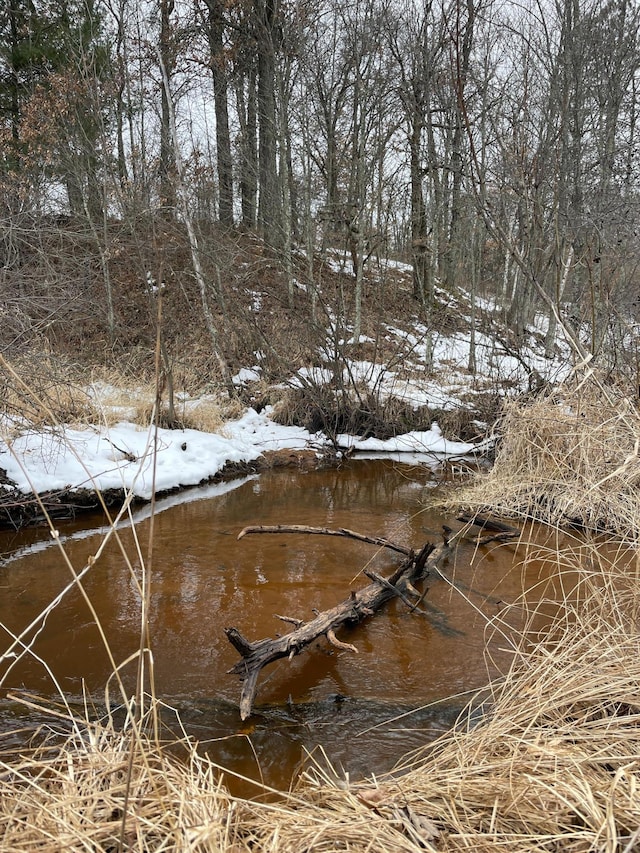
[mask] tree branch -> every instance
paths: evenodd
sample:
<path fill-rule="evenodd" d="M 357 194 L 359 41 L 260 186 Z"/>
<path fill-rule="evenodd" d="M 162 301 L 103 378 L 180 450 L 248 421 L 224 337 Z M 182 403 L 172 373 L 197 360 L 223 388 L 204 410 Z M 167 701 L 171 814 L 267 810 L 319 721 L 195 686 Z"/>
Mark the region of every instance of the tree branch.
<path fill-rule="evenodd" d="M 240 702 L 240 715 L 243 720 L 250 716 L 257 690 L 259 672 L 268 664 L 285 657 L 291 659 L 320 637 L 324 636 L 331 645 L 344 650 L 357 651 L 354 646 L 338 640 L 335 632 L 343 626 L 356 624 L 372 614 L 393 597 L 398 596 L 407 602 L 406 591 L 410 585 L 423 579 L 450 555 L 451 549 L 448 539 L 450 528 L 445 528 L 442 544 L 437 548 L 428 542 L 417 554 L 412 550 L 393 545 L 393 549 L 407 555 L 398 568 L 387 578 L 375 577 L 373 582 L 359 591 L 352 591 L 349 597 L 330 609 L 320 612 L 315 611 L 316 617 L 307 623 L 301 622 L 290 632 L 274 639 L 267 638 L 254 642 L 247 641 L 237 628 L 226 628 L 225 633 L 242 657 L 228 672 L 240 676 L 243 681 Z M 387 540 L 365 536 L 348 531 L 328 531 L 324 529 L 293 526 L 245 528 L 241 536 L 248 532 L 295 532 L 328 533 L 332 535 L 343 535 L 373 544 L 389 546 Z M 297 622 L 288 616 L 285 621 Z"/>

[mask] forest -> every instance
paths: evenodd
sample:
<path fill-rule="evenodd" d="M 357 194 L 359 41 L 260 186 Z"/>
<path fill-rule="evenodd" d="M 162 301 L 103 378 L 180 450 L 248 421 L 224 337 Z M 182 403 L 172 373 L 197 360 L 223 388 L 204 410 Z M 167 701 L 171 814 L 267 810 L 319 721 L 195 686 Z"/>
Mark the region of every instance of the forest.
<path fill-rule="evenodd" d="M 302 0 L 7 0 L 0 14 L 0 287 L 3 309 L 0 346 L 11 355 L 34 346 L 57 351 L 73 340 L 85 359 L 118 357 L 135 366 L 132 344 L 142 342 L 149 281 L 192 287 L 197 309 L 188 321 L 202 328 L 209 356 L 205 370 L 223 386 L 249 332 L 235 328 L 245 308 L 224 290 L 243 264 L 256 279 L 276 269 L 282 307 L 312 328 L 322 307 L 321 277 L 327 249 L 343 251 L 349 276 L 338 314 L 357 343 L 366 313 L 367 273 L 379 258 L 395 258 L 412 265 L 412 309 L 433 335 L 439 326 L 438 288 L 462 287 L 471 295 L 493 300 L 515 353 L 536 313 L 546 315 L 545 352 L 553 356 L 559 322 L 582 358 L 589 356 L 636 381 L 638 226 L 638 89 L 640 8 L 629 0 L 564 0 L 502 4 L 488 0 L 309 2 Z M 173 338 L 186 318 L 167 314 L 169 356 L 183 349 Z M 268 261 L 256 267 L 256 251 Z M 249 240 L 252 256 L 241 256 Z"/>
<path fill-rule="evenodd" d="M 70 850 L 282 853 L 511 851 L 515 853 L 629 853 L 640 848 L 640 558 L 640 91 L 640 2 L 626 0 L 3 0 L 0 9 L 0 617 L 0 851 Z"/>

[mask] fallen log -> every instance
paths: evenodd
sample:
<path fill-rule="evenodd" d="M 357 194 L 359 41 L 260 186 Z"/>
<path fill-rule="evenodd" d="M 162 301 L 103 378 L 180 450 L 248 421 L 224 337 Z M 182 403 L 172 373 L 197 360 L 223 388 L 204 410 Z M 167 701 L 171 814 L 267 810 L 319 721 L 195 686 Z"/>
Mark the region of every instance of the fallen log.
<path fill-rule="evenodd" d="M 259 674 L 266 665 L 286 657 L 291 659 L 323 635 L 332 646 L 357 653 L 357 648 L 338 639 L 335 632 L 341 627 L 355 625 L 371 615 L 385 603 L 396 596 L 409 603 L 408 599 L 421 597 L 413 585 L 424 579 L 450 555 L 449 528 L 444 528 L 443 543 L 437 547 L 430 543 L 425 544 L 419 552 L 394 546 L 394 550 L 406 554 L 405 559 L 391 575 L 385 578 L 374 576 L 373 582 L 358 591 L 352 591 L 349 597 L 332 608 L 316 614 L 312 621 L 306 622 L 287 616 L 278 618 L 296 626 L 291 632 L 276 638 L 267 638 L 253 642 L 246 639 L 236 627 L 224 629 L 227 637 L 242 657 L 228 672 L 240 676 L 242 680 L 240 704 L 240 715 L 243 721 L 250 716 L 257 690 Z M 335 532 L 325 528 L 311 528 L 306 531 L 316 533 L 321 531 L 326 535 L 349 535 L 354 538 L 388 546 L 388 541 L 361 536 L 350 531 Z M 271 528 L 270 532 L 305 532 L 301 527 Z M 267 532 L 266 528 L 245 528 L 238 538 L 252 532 Z"/>

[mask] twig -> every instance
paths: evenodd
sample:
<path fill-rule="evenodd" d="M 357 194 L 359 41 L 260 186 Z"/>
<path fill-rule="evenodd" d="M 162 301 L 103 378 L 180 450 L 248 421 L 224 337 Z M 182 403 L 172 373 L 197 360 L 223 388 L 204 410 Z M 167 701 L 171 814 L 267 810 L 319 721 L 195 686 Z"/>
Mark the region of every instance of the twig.
<path fill-rule="evenodd" d="M 287 623 L 294 625 L 296 628 L 300 628 L 304 624 L 304 620 L 302 620 L 292 617 L 283 616 L 278 614 L 274 614 L 275 618 Z"/>
<path fill-rule="evenodd" d="M 326 637 L 330 644 L 336 648 L 347 651 L 350 651 L 357 654 L 359 653 L 358 649 L 354 645 L 347 643 L 338 640 L 333 629 L 329 629 L 326 633 Z"/>
<path fill-rule="evenodd" d="M 114 449 L 123 454 L 123 455 L 129 462 L 134 463 L 138 461 L 138 458 L 134 454 L 119 447 L 112 441 L 108 438 L 104 437 L 103 440 L 107 441 Z"/>
<path fill-rule="evenodd" d="M 412 611 L 416 609 L 417 605 L 409 599 L 401 589 L 397 586 L 392 584 L 385 578 L 374 571 L 368 569 L 364 569 L 364 574 L 372 580 L 393 592 L 393 594 L 398 596 L 410 609 Z M 418 593 L 418 597 L 421 600 L 424 594 Z"/>

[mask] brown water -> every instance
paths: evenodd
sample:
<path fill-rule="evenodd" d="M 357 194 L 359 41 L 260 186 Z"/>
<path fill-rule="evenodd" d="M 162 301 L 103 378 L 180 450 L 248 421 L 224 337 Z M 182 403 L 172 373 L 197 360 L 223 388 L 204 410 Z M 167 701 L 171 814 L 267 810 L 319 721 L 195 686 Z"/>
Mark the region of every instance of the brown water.
<path fill-rule="evenodd" d="M 239 680 L 226 673 L 239 657 L 222 630 L 235 625 L 250 641 L 290 630 L 275 614 L 306 620 L 370 581 L 360 574 L 365 566 L 384 574 L 397 565 L 393 553 L 343 538 L 296 535 L 255 535 L 236 540 L 244 525 L 294 524 L 348 528 L 418 548 L 427 540 L 437 540 L 443 522 L 462 527 L 440 513 L 422 509 L 434 491 L 430 471 L 379 460 L 353 463 L 340 470 L 271 472 L 236 484 L 186 493 L 158 506 L 153 546 L 150 626 L 157 694 L 178 710 L 185 727 L 200 740 L 213 759 L 234 771 L 284 788 L 307 751 L 322 743 L 333 763 L 354 775 L 385 771 L 408 749 L 418 746 L 452 724 L 471 691 L 486 684 L 489 674 L 510 664 L 512 630 L 497 634 L 487 626 L 524 588 L 547 581 L 545 565 L 531 566 L 524 578 L 514 545 L 478 547 L 463 541 L 446 571 L 466 588 L 462 594 L 437 577 L 428 581 L 429 617 L 413 613 L 398 599 L 365 623 L 339 637 L 356 645 L 360 653 L 337 652 L 322 642 L 291 661 L 281 661 L 263 670 L 253 717 L 242 725 L 238 716 Z M 100 698 L 112 667 L 90 610 L 76 588 L 26 636 L 35 654 L 3 662 L 3 691 L 22 688 L 48 696 L 56 693 L 49 669 L 66 695 L 79 698 L 83 689 Z M 56 544 L 44 530 L 0 534 L 0 618 L 4 648 L 68 585 L 71 575 Z M 140 600 L 120 547 L 111 542 L 87 574 L 83 584 L 106 633 L 113 658 L 119 664 L 135 653 L 139 646 Z M 59 527 L 70 563 L 79 571 L 98 549 L 104 534 L 95 518 Z M 120 535 L 138 577 L 140 562 L 131 528 Z M 136 526 L 142 553 L 146 553 L 150 523 L 145 509 Z M 135 683 L 135 663 L 120 670 L 128 689 Z M 10 724 L 13 705 L 5 704 L 5 725 Z M 406 714 L 397 723 L 381 725 L 400 714 Z"/>

